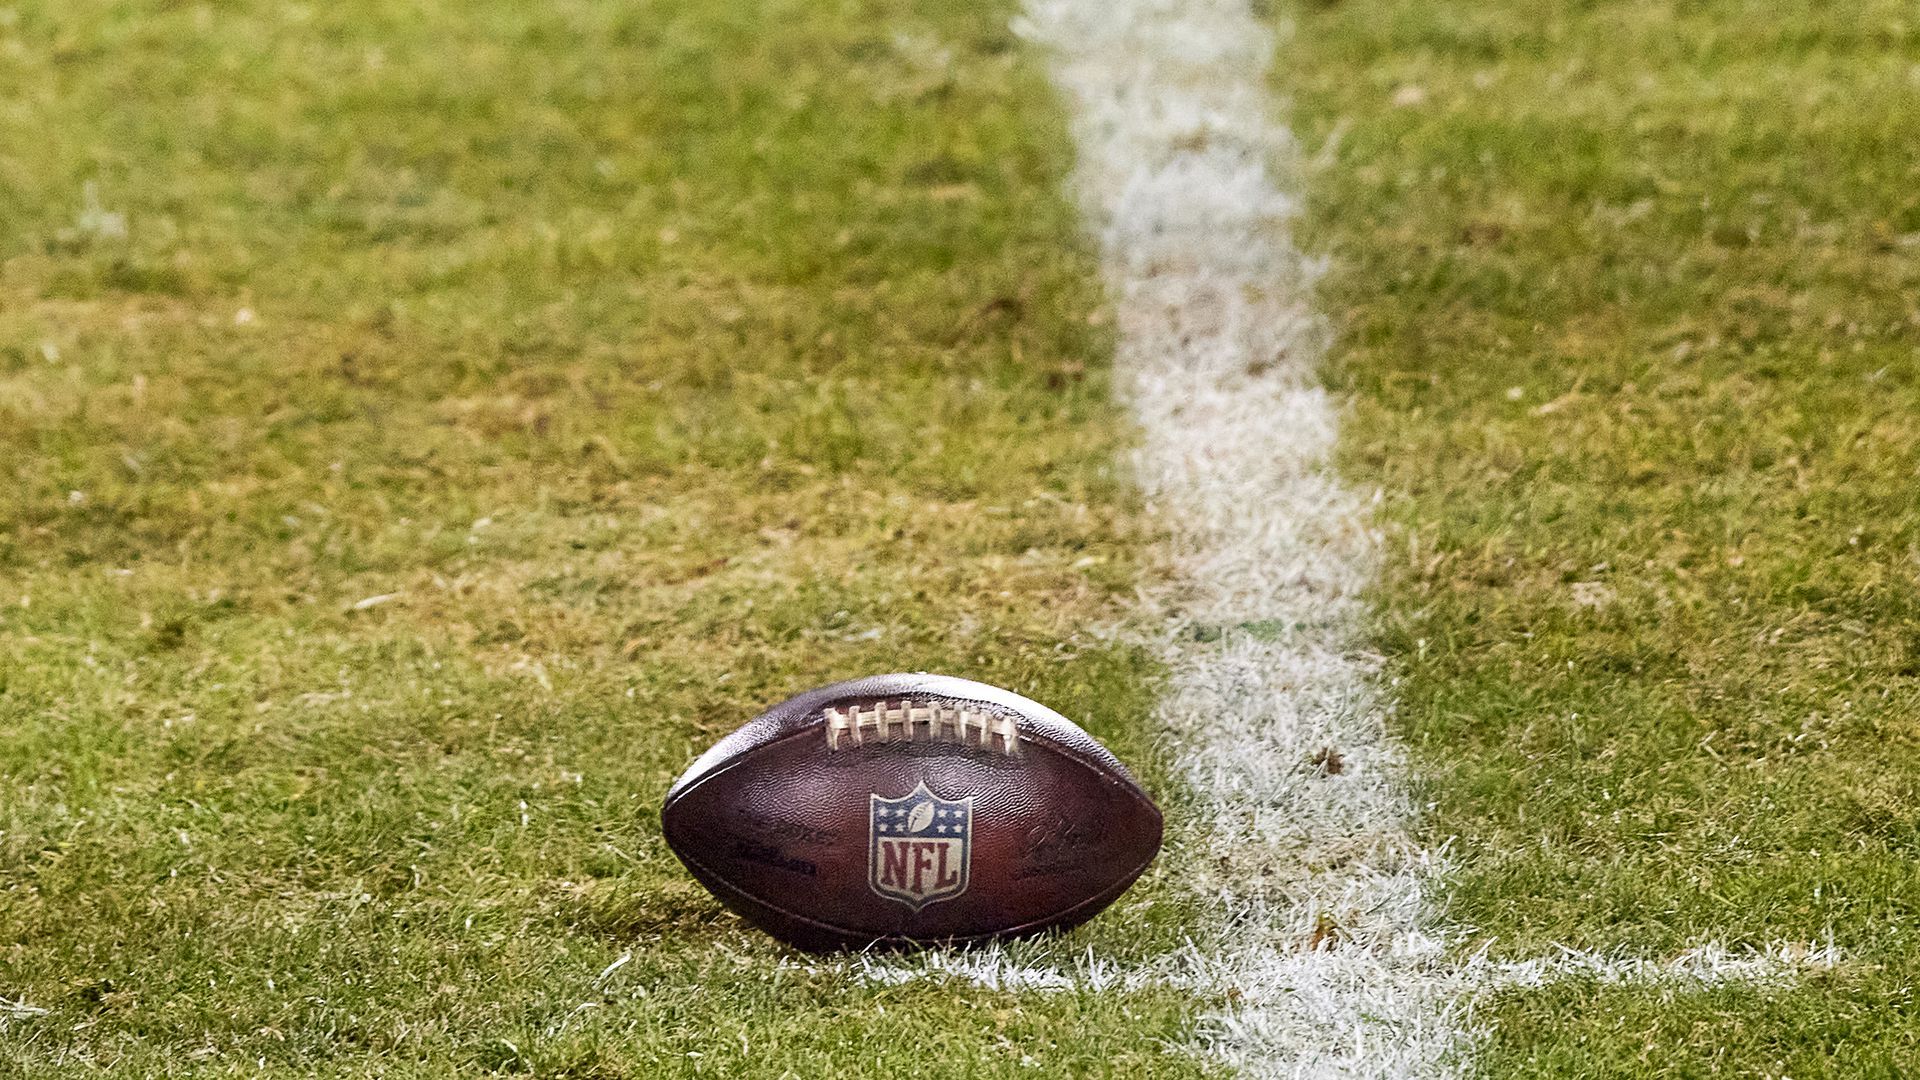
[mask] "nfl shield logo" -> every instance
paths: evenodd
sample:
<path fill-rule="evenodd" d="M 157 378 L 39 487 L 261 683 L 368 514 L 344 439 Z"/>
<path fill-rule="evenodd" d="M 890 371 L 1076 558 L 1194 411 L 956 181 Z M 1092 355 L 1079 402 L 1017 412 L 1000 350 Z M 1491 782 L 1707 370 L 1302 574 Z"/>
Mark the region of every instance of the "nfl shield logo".
<path fill-rule="evenodd" d="M 968 888 L 969 878 L 972 795 L 962 800 L 946 800 L 932 794 L 923 782 L 905 797 L 890 799 L 870 794 L 870 887 L 879 895 L 908 905 L 916 912 L 928 904 L 958 896 Z"/>

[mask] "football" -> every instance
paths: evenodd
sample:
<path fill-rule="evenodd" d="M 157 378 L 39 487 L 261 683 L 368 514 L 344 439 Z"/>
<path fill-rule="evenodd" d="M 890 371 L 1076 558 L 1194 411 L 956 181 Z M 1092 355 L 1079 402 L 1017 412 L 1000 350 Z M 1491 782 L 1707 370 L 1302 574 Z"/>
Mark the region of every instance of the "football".
<path fill-rule="evenodd" d="M 1162 817 L 1152 800 L 1114 756 L 1072 721 L 1021 695 L 974 681 L 926 674 L 893 674 L 832 684 L 778 704 L 713 745 L 670 787 L 662 813 L 664 837 L 687 869 L 725 904 L 774 937 L 808 950 L 969 942 L 1077 925 L 1107 907 L 1147 868 L 1161 845 Z"/>

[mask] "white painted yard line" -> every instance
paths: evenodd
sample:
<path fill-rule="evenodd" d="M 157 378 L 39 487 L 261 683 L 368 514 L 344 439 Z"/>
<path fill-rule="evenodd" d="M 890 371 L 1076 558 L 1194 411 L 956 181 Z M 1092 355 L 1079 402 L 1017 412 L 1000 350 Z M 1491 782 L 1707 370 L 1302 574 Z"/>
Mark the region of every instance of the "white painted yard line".
<path fill-rule="evenodd" d="M 1206 941 L 1135 967 L 1041 942 L 902 958 L 855 957 L 849 974 L 876 982 L 953 978 L 1001 991 L 1118 990 L 1173 984 L 1234 1003 L 1206 1020 L 1198 1046 L 1252 1077 L 1420 1078 L 1458 1075 L 1479 1036 L 1472 1007 L 1487 990 L 1570 977 L 1685 988 L 1733 980 L 1768 980 L 1836 962 L 1832 950 L 1800 945 L 1745 952 L 1706 944 L 1667 961 L 1565 950 L 1544 959 L 1509 963 L 1460 953 L 1435 926 L 1423 894 L 1443 870 L 1443 853 L 1419 848 L 1405 832 L 1412 811 L 1376 671 L 1360 633 L 1374 546 L 1365 503 L 1330 471 L 1338 408 L 1315 380 L 1326 337 L 1308 299 L 1316 267 L 1290 241 L 1294 205 L 1271 171 L 1294 160 L 1292 140 L 1269 120 L 1265 70 L 1273 43 L 1240 0 L 1030 0 L 1019 30 L 1046 49 L 1074 115 L 1080 195 L 1100 238 L 1118 321 L 1117 380 L 1143 431 L 1137 474 L 1171 530 L 1177 585 L 1140 621 L 1164 628 L 1156 642 L 1173 675 L 1159 718 L 1176 740 L 1187 779 L 1203 797 L 1205 850 L 1180 852 L 1196 887 L 1216 902 L 1217 925 Z"/>
<path fill-rule="evenodd" d="M 1053 57 L 1056 80 L 1073 107 L 1081 199 L 1099 230 L 1119 327 L 1118 382 L 1144 433 L 1137 472 L 1172 532 L 1181 587 L 1173 621 L 1198 631 L 1170 633 L 1161 649 L 1173 676 L 1160 716 L 1177 739 L 1188 781 L 1208 800 L 1210 852 L 1191 860 L 1231 924 L 1205 966 L 1237 1006 L 1209 1020 L 1205 1037 L 1213 1052 L 1251 1076 L 1414 1076 L 1436 1073 L 1464 1033 L 1439 991 L 1450 981 L 1444 943 L 1430 931 L 1421 886 L 1436 866 L 1403 832 L 1411 809 L 1359 629 L 1373 546 L 1363 502 L 1329 470 L 1338 410 L 1316 379 L 1326 334 L 1308 299 L 1315 267 L 1289 239 L 1295 204 L 1271 172 L 1295 152 L 1288 134 L 1270 121 L 1265 73 L 1273 42 L 1242 0 L 1031 0 L 1024 28 Z"/>
<path fill-rule="evenodd" d="M 1290 240 L 1295 204 L 1273 174 L 1295 161 L 1296 146 L 1268 117 L 1270 37 L 1242 0 L 1029 0 L 1021 31 L 1046 49 L 1073 113 L 1081 200 L 1099 235 L 1118 320 L 1117 380 L 1144 433 L 1137 464 L 1141 483 L 1170 527 L 1179 589 L 1154 616 L 1168 629 L 1159 646 L 1173 677 L 1159 714 L 1208 813 L 1206 851 L 1185 853 L 1224 923 L 1210 945 L 1164 960 L 1157 975 L 1234 1001 L 1204 1028 L 1204 1047 L 1251 1077 L 1430 1077 L 1457 1073 L 1474 1041 L 1473 1002 L 1486 989 L 1579 974 L 1608 981 L 1659 983 L 1762 979 L 1835 960 L 1830 950 L 1789 947 L 1749 954 L 1706 945 L 1669 962 L 1571 952 L 1521 964 L 1453 958 L 1423 899 L 1444 855 L 1420 849 L 1405 832 L 1412 808 L 1361 627 L 1375 544 L 1365 504 L 1330 469 L 1339 410 L 1316 379 L 1327 336 L 1309 301 L 1316 266 Z M 1075 961 L 1067 973 L 1019 965 L 1005 952 L 945 961 L 949 974 L 1003 987 L 1124 986 L 1150 975 Z"/>
<path fill-rule="evenodd" d="M 1044 942 L 1020 942 L 956 950 L 931 950 L 909 957 L 863 953 L 841 962 L 786 961 L 811 976 L 828 970 L 881 985 L 953 980 L 996 991 L 1023 992 L 1086 991 L 1127 992 L 1169 986 L 1211 993 L 1227 986 L 1214 955 L 1194 945 L 1142 964 L 1118 963 L 1084 951 L 1064 955 Z M 1530 960 L 1493 960 L 1483 954 L 1470 956 L 1453 968 L 1436 967 L 1429 975 L 1441 991 L 1458 998 L 1458 1011 L 1470 1012 L 1472 1001 L 1491 990 L 1535 988 L 1566 979 L 1588 979 L 1604 984 L 1691 990 L 1733 983 L 1750 985 L 1780 982 L 1839 965 L 1844 957 L 1833 944 L 1786 943 L 1753 950 L 1709 942 L 1661 960 L 1622 952 L 1559 949 L 1549 956 Z"/>

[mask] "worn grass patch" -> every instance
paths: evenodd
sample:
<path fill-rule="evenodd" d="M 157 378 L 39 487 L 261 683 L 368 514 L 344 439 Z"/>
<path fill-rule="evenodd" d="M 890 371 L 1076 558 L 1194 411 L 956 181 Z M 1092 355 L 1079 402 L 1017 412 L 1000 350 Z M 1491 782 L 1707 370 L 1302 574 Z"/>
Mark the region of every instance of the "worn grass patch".
<path fill-rule="evenodd" d="M 1430 776 L 1432 839 L 1458 836 L 1447 913 L 1507 956 L 1537 956 L 1555 943 L 1665 955 L 1706 939 L 1748 944 L 1833 938 L 1850 961 L 1804 984 L 1684 993 L 1574 983 L 1501 997 L 1485 1069 L 1499 1076 L 1896 1076 L 1920 1053 L 1909 988 L 1920 974 L 1920 753 L 1920 307 L 1920 165 L 1920 19 L 1903 3 L 1465 3 L 1347 0 L 1286 7 L 1295 28 L 1277 68 L 1315 165 L 1307 243 L 1336 262 L 1323 296 L 1340 329 L 1338 384 L 1357 398 L 1345 444 L 1349 474 L 1384 489 L 1390 537 L 1378 638 L 1397 676 L 1402 725 Z"/>
<path fill-rule="evenodd" d="M 36 0 L 0 8 L 0 893 L 0 1073 L 345 1075 L 1191 1075 L 1200 1068 L 1171 1049 L 1194 1005 L 1176 992 L 1014 994 L 943 983 L 864 984 L 752 934 L 688 880 L 660 842 L 655 812 L 667 784 L 700 748 L 772 700 L 855 673 L 925 667 L 1009 685 L 1084 721 L 1178 807 L 1147 722 L 1154 666 L 1141 652 L 1087 635 L 1135 585 L 1142 530 L 1119 470 L 1096 272 L 1060 191 L 1068 145 L 1042 77 L 1015 48 L 1004 7 L 883 0 L 588 3 L 126 4 Z M 1182 938 L 1189 908 L 1164 869 L 1065 946 L 1140 957 Z"/>

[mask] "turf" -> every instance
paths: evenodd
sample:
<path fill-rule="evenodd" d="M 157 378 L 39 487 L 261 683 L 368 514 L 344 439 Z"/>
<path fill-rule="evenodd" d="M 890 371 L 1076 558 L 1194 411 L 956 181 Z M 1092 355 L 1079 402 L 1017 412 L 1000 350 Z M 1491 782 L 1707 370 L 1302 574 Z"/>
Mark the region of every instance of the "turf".
<path fill-rule="evenodd" d="M 1448 841 L 1458 867 L 1444 898 L 1446 918 L 1499 956 L 1534 957 L 1562 945 L 1666 957 L 1690 944 L 1832 940 L 1847 961 L 1805 981 L 1698 992 L 1574 983 L 1498 997 L 1482 1068 L 1488 1076 L 1898 1076 L 1920 1057 L 1911 988 L 1920 974 L 1920 753 L 1920 308 L 1920 165 L 1920 22 L 1904 2 L 1585 2 L 1341 0 L 1285 6 L 1278 84 L 1311 160 L 1304 242 L 1330 259 L 1321 297 L 1338 330 L 1336 385 L 1353 396 L 1344 466 L 1355 481 L 1382 489 L 1387 545 L 1376 635 L 1400 697 L 1399 724 L 1426 773 L 1429 839 Z"/>
<path fill-rule="evenodd" d="M 744 927 L 691 882 L 660 842 L 656 809 L 670 779 L 706 744 L 771 701 L 837 677 L 924 667 L 1011 685 L 1082 719 L 1178 806 L 1147 717 L 1157 670 L 1144 653 L 1101 635 L 1137 582 L 1145 531 L 1116 462 L 1127 428 L 1110 402 L 1097 270 L 1061 191 L 1068 145 L 1056 103 L 1007 29 L 1008 7 L 893 0 L 693 0 L 128 4 L 98 0 L 29 0 L 0 8 L 0 755 L 0 1072 L 7 1075 L 778 1076 L 1196 1075 L 1204 1069 L 1175 1048 L 1197 1004 L 1178 991 L 1013 993 L 936 980 L 884 986 L 784 950 Z M 1052 947 L 1140 957 L 1181 940 L 1190 912 L 1165 864 L 1110 915 Z"/>

